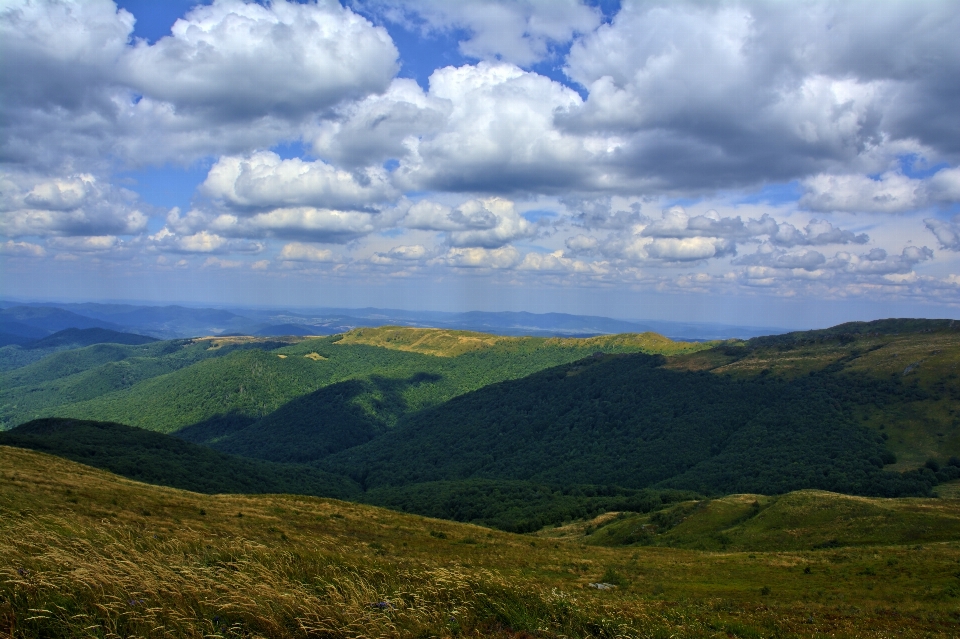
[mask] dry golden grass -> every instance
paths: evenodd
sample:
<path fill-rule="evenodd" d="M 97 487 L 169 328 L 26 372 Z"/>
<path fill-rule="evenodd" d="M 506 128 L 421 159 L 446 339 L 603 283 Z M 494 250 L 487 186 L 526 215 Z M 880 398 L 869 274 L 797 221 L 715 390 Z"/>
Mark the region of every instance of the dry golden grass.
<path fill-rule="evenodd" d="M 207 342 L 209 345 L 208 350 L 217 350 L 225 346 L 241 344 L 249 344 L 282 342 L 292 344 L 302 341 L 305 337 L 296 336 L 274 337 L 259 337 L 238 335 L 225 337 L 211 336 L 201 337 L 190 340 L 193 342 Z"/>
<path fill-rule="evenodd" d="M 960 545 L 956 542 L 901 546 L 758 553 L 711 553 L 662 548 L 597 548 L 570 541 L 520 536 L 337 501 L 289 496 L 208 496 L 140 484 L 70 462 L 29 451 L 0 447 L 0 632 L 19 637 L 731 637 L 956 637 L 960 591 Z M 601 592 L 586 584 L 614 579 L 619 587 Z"/>
<path fill-rule="evenodd" d="M 656 333 L 606 335 L 587 338 L 557 338 L 507 337 L 475 332 L 440 329 L 386 326 L 384 327 L 355 329 L 344 334 L 339 344 L 362 344 L 443 357 L 454 357 L 470 352 L 500 345 L 519 344 L 523 342 L 538 342 L 545 346 L 602 350 L 607 349 L 635 350 L 648 353 L 674 354 L 695 352 L 709 348 L 714 343 L 676 342 Z"/>

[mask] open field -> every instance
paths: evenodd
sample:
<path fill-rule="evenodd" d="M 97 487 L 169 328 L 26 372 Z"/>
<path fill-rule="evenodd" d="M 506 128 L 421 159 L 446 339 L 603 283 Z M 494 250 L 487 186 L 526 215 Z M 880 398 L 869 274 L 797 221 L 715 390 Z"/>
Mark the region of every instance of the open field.
<path fill-rule="evenodd" d="M 288 496 L 211 496 L 140 484 L 47 455 L 0 447 L 0 631 L 19 637 L 121 636 L 370 637 L 488 636 L 655 637 L 954 637 L 960 620 L 960 543 L 957 539 L 889 545 L 875 539 L 871 545 L 804 550 L 712 552 L 656 547 L 601 547 L 585 544 L 582 538 L 551 539 L 517 535 L 331 500 Z M 958 517 L 960 501 L 912 500 L 919 506 L 930 505 L 936 517 Z M 872 525 L 855 512 L 846 512 L 845 526 Z M 587 586 L 598 581 L 616 585 L 605 591 Z M 806 492 L 804 499 L 816 501 L 820 495 Z"/>

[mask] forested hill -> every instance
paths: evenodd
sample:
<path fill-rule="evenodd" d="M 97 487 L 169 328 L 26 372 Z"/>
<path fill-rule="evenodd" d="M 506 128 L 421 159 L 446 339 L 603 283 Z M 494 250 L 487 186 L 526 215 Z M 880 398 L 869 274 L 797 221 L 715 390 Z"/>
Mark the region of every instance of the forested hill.
<path fill-rule="evenodd" d="M 901 474 L 882 470 L 895 460 L 880 434 L 859 424 L 858 411 L 928 399 L 928 392 L 899 378 L 878 379 L 863 375 L 838 375 L 828 369 L 792 379 L 768 375 L 746 378 L 666 369 L 664 357 L 637 354 L 592 357 L 516 380 L 492 385 L 411 416 L 394 430 L 370 442 L 327 458 L 325 469 L 350 475 L 366 488 L 403 485 L 442 480 L 485 479 L 535 480 L 559 485 L 580 483 L 609 484 L 634 488 L 658 486 L 712 493 L 749 492 L 772 494 L 803 488 L 820 488 L 839 492 L 886 496 L 927 494 L 940 479 L 952 478 L 953 470 L 942 470 L 939 480 L 930 469 Z"/>
<path fill-rule="evenodd" d="M 662 502 L 672 494 L 779 493 L 808 487 L 864 495 L 928 495 L 936 484 L 953 479 L 960 467 L 960 414 L 960 329 L 951 321 L 887 320 L 822 330 L 711 344 L 680 344 L 650 333 L 577 339 L 513 338 L 458 331 L 384 327 L 319 338 L 222 337 L 135 344 L 101 344 L 59 352 L 0 374 L 0 419 L 10 426 L 47 416 L 108 421 L 171 433 L 201 447 L 124 426 L 74 422 L 73 430 L 33 431 L 20 443 L 151 481 L 174 483 L 203 467 L 203 477 L 234 486 L 246 475 L 265 490 L 319 491 L 290 482 L 269 487 L 270 472 L 289 479 L 313 477 L 357 491 L 352 498 L 435 516 L 462 518 L 520 531 L 608 509 L 634 509 Z M 276 464 L 267 472 L 251 458 Z M 151 477 L 137 475 L 139 466 L 151 470 Z"/>
<path fill-rule="evenodd" d="M 352 481 L 310 467 L 280 464 L 226 455 L 176 438 L 120 424 L 54 418 L 33 421 L 6 432 L 0 432 L 0 445 L 31 449 L 52 454 L 119 474 L 134 480 L 205 493 L 288 493 L 343 498 L 357 497 L 359 490 Z"/>

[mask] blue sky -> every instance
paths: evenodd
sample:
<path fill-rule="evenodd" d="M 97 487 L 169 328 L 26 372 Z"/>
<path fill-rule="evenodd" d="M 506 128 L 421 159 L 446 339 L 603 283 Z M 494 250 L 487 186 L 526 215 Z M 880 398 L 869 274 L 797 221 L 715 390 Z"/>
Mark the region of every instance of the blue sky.
<path fill-rule="evenodd" d="M 127 299 L 228 305 L 377 306 L 430 310 L 518 310 L 803 327 L 890 316 L 960 317 L 960 95 L 951 88 L 960 73 L 960 9 L 952 2 L 681 3 L 518 0 L 303 2 L 67 2 L 7 0 L 0 5 L 0 274 L 0 295 L 25 299 Z"/>

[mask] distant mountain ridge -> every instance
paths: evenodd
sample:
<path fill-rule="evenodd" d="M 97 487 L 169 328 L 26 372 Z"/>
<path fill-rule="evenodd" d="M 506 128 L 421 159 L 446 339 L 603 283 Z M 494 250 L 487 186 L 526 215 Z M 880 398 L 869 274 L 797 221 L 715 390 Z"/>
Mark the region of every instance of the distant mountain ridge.
<path fill-rule="evenodd" d="M 500 312 L 475 311 L 463 312 L 415 311 L 374 308 L 262 309 L 240 308 L 197 308 L 178 305 L 156 305 L 81 303 L 16 303 L 0 300 L 0 347 L 5 333 L 35 339 L 44 335 L 35 333 L 38 328 L 50 332 L 61 329 L 98 327 L 147 335 L 160 339 L 186 338 L 210 335 L 243 334 L 262 336 L 305 335 L 327 335 L 345 332 L 360 327 L 375 327 L 389 324 L 425 328 L 431 327 L 484 332 L 510 336 L 583 337 L 605 334 L 655 332 L 675 340 L 694 341 L 749 337 L 785 332 L 774 327 L 753 327 L 711 323 L 631 320 L 559 313 Z M 10 330 L 4 329 L 3 321 L 16 322 Z M 16 337 L 5 342 L 12 344 L 20 343 Z M 25 335 L 31 329 L 35 334 Z"/>

